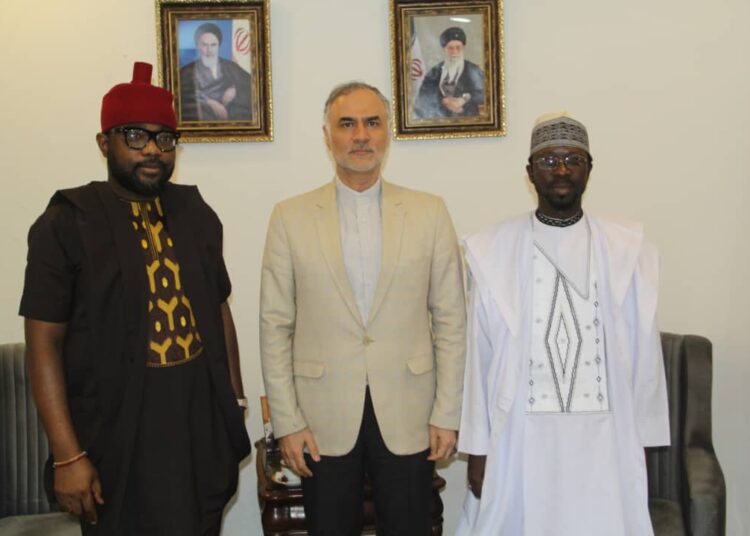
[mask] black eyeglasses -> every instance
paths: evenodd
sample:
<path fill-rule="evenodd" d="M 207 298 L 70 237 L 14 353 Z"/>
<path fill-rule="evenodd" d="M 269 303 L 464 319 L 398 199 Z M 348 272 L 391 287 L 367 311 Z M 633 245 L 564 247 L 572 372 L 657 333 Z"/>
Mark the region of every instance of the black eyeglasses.
<path fill-rule="evenodd" d="M 146 147 L 151 140 L 154 140 L 158 148 L 163 152 L 170 152 L 176 149 L 180 133 L 171 130 L 151 131 L 137 127 L 117 127 L 110 130 L 115 132 L 119 132 L 123 134 L 126 145 L 130 148 L 136 150 L 141 150 Z"/>
<path fill-rule="evenodd" d="M 533 163 L 542 169 L 549 170 L 557 169 L 562 162 L 568 169 L 577 169 L 588 164 L 589 160 L 585 157 L 578 154 L 569 154 L 561 156 L 551 154 L 549 155 L 541 156 L 533 160 Z"/>

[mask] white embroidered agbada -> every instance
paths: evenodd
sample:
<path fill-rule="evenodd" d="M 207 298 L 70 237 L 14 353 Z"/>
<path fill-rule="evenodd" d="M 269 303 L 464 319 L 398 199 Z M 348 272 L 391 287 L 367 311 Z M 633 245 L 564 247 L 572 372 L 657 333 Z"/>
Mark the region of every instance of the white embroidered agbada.
<path fill-rule="evenodd" d="M 588 320 L 575 327 L 585 336 L 581 359 L 549 355 L 547 362 L 531 342 L 539 338 L 539 306 L 534 284 L 540 282 L 540 275 L 557 273 L 538 259 L 543 252 L 534 244 L 533 215 L 527 214 L 466 238 L 463 243 L 470 272 L 468 342 L 462 416 L 458 448 L 463 453 L 488 456 L 481 501 L 468 492 L 456 536 L 648 536 L 653 534 L 647 506 L 647 479 L 643 447 L 669 444 L 668 410 L 660 338 L 655 319 L 658 282 L 658 261 L 655 249 L 644 240 L 641 227 L 586 216 L 590 239 L 591 276 L 588 289 L 578 284 L 577 307 L 590 308 Z M 535 367 L 556 369 L 555 379 L 580 374 L 578 392 L 562 386 L 543 406 L 540 393 L 554 393 Z M 565 349 L 574 319 L 554 324 Z M 549 411 L 559 400 L 561 411 Z M 580 283 L 580 273 L 570 283 Z M 578 373 L 571 363 L 579 363 Z"/>

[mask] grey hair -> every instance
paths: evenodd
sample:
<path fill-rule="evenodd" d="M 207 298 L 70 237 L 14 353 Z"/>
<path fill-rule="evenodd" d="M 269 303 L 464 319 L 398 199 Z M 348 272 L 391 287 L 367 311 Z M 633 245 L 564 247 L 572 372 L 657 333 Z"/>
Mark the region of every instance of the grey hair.
<path fill-rule="evenodd" d="M 390 106 L 390 102 L 381 92 L 378 88 L 361 81 L 351 81 L 335 86 L 331 91 L 324 105 L 324 113 L 323 118 L 325 127 L 328 123 L 328 116 L 331 106 L 339 97 L 344 96 L 359 90 L 368 90 L 375 94 L 382 102 L 386 110 L 386 119 L 389 126 L 391 121 Z"/>

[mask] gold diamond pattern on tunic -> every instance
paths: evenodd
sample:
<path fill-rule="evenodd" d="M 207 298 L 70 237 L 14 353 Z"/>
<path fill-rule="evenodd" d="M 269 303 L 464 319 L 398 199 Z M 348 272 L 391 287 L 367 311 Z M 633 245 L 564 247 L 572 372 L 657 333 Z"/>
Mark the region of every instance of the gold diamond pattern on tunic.
<path fill-rule="evenodd" d="M 130 201 L 130 216 L 138 241 L 143 252 L 148 283 L 148 355 L 146 365 L 150 367 L 167 367 L 183 364 L 198 356 L 202 351 L 201 339 L 189 299 L 186 295 L 180 277 L 180 268 L 159 198 L 148 201 Z"/>

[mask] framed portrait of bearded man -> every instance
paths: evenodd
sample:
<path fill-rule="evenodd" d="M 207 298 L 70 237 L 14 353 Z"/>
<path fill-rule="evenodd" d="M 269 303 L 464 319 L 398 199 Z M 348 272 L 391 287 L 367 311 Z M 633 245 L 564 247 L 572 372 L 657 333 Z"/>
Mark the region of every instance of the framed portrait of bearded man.
<path fill-rule="evenodd" d="M 173 93 L 181 140 L 186 142 L 253 141 L 269 141 L 273 139 L 272 116 L 269 0 L 156 0 L 158 44 L 160 75 L 163 86 Z"/>
<path fill-rule="evenodd" d="M 463 138 L 468 137 L 501 136 L 505 134 L 505 119 L 503 27 L 502 0 L 390 0 L 391 62 L 394 117 L 393 126 L 395 139 Z"/>

